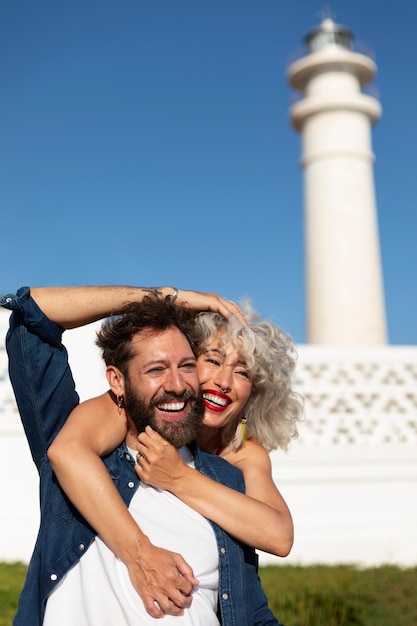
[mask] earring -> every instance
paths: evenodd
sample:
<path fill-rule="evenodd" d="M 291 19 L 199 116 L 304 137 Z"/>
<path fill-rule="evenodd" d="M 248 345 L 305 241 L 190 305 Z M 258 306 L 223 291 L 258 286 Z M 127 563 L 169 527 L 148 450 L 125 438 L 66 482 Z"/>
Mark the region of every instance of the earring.
<path fill-rule="evenodd" d="M 121 396 L 117 395 L 116 398 L 118 409 L 121 410 L 123 406 L 124 399 L 123 396 Z"/>
<path fill-rule="evenodd" d="M 244 417 L 242 417 L 240 425 L 241 425 L 241 429 L 240 433 L 241 437 L 241 444 L 243 445 L 247 438 L 246 433 L 246 427 L 247 419 Z"/>
<path fill-rule="evenodd" d="M 245 417 L 242 417 L 239 423 L 237 424 L 235 433 L 232 440 L 231 445 L 232 449 L 239 450 L 247 439 L 246 434 L 246 423 L 247 421 Z"/>

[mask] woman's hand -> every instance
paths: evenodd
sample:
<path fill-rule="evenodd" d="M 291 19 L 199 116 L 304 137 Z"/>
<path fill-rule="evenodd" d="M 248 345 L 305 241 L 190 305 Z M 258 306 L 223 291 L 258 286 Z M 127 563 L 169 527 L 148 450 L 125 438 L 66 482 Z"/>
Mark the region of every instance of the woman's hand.
<path fill-rule="evenodd" d="M 183 615 L 184 609 L 190 606 L 192 601 L 193 588 L 199 584 L 198 580 L 194 577 L 193 571 L 180 554 L 156 547 L 149 542 L 142 542 L 137 554 L 132 554 L 130 559 L 126 562 L 131 582 L 142 600 L 148 613 L 155 618 L 160 618 L 166 615 Z"/>
<path fill-rule="evenodd" d="M 176 484 L 183 479 L 184 479 L 189 468 L 184 462 L 176 448 L 167 441 L 149 426 L 147 426 L 144 432 L 139 435 L 137 448 L 138 450 L 136 471 L 141 480 L 154 487 L 175 493 Z"/>

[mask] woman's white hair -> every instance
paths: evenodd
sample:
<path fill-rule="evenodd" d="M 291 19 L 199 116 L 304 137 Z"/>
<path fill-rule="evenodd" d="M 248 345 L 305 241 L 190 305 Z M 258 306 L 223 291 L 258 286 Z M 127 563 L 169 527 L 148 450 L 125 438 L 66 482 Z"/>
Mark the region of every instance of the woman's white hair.
<path fill-rule="evenodd" d="M 249 439 L 253 438 L 268 451 L 278 448 L 286 450 L 291 439 L 297 436 L 296 422 L 301 419 L 303 411 L 303 402 L 301 396 L 292 390 L 292 376 L 295 370 L 296 354 L 292 338 L 270 322 L 262 319 L 253 309 L 250 302 L 246 300 L 240 305 L 248 325 L 244 325 L 236 316 L 230 316 L 228 320 L 216 313 L 207 312 L 199 314 L 196 319 L 196 330 L 199 355 L 215 340 L 219 339 L 224 344 L 232 343 L 245 358 L 252 380 L 252 391 L 242 414 L 231 424 L 225 427 L 222 432 L 223 446 L 230 444 L 235 434 L 237 425 L 241 418 L 246 417 L 246 432 Z"/>

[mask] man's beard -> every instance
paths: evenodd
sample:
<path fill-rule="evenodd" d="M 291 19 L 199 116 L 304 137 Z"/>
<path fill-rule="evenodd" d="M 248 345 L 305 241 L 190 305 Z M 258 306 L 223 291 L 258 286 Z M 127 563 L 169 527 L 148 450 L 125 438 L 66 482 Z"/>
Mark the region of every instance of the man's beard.
<path fill-rule="evenodd" d="M 180 396 L 173 394 L 164 394 L 160 397 L 151 401 L 149 405 L 139 398 L 133 389 L 128 379 L 125 379 L 125 406 L 127 415 L 131 419 L 139 433 L 144 431 L 146 426 L 149 425 L 164 438 L 175 447 L 178 448 L 194 440 L 201 424 L 205 409 L 201 392 L 197 395 L 189 389 Z M 157 404 L 169 402 L 177 402 L 180 401 L 186 401 L 188 405 L 188 411 L 186 415 L 182 420 L 174 421 L 170 421 L 156 416 L 154 408 Z"/>

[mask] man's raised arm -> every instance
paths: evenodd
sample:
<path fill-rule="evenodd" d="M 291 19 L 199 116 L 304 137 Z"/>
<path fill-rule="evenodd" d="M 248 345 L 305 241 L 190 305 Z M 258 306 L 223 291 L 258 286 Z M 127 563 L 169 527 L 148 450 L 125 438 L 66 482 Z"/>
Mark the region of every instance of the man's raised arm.
<path fill-rule="evenodd" d="M 128 302 L 141 302 L 144 297 L 152 293 L 161 297 L 169 296 L 172 300 L 197 312 L 210 310 L 219 313 L 227 318 L 231 313 L 243 319 L 239 307 L 234 303 L 215 294 L 198 292 L 170 287 L 157 287 L 153 288 L 121 286 L 79 286 L 75 287 L 57 287 L 31 288 L 31 296 L 49 319 L 57 323 L 66 329 L 75 328 L 98 320 L 120 312 Z"/>

